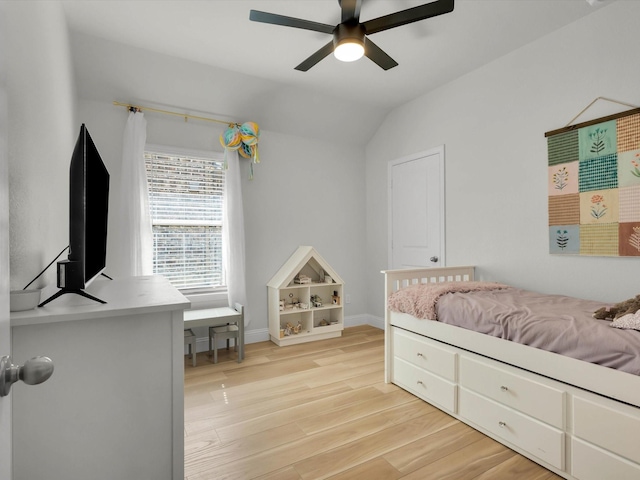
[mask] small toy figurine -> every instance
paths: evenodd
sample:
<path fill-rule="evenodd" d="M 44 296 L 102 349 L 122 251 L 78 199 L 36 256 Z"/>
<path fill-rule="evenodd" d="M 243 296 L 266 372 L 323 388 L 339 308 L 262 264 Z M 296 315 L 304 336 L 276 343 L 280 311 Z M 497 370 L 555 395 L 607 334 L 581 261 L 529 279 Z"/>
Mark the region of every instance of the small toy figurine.
<path fill-rule="evenodd" d="M 318 308 L 318 307 L 322 307 L 322 298 L 315 294 L 311 296 L 310 299 L 312 306 Z"/>

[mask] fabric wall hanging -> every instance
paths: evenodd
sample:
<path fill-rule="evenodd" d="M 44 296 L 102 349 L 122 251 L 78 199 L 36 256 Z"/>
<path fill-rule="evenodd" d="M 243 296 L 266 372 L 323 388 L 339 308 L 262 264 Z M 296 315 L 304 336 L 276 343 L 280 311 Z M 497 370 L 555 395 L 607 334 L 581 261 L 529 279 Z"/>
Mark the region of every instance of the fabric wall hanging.
<path fill-rule="evenodd" d="M 622 113 L 601 118 L 546 133 L 548 150 L 548 188 L 549 238 L 550 253 L 598 256 L 640 256 L 640 107 Z"/>

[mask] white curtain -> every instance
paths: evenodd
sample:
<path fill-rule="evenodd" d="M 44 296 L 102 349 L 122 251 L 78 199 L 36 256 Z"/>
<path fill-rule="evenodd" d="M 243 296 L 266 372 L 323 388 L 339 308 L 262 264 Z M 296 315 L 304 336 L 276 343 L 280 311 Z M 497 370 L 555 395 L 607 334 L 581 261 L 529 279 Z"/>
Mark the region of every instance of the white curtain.
<path fill-rule="evenodd" d="M 144 158 L 144 150 L 146 142 L 146 121 L 142 112 L 136 112 L 130 111 L 124 133 L 122 163 L 120 175 L 121 179 L 119 198 L 121 205 L 120 217 L 121 223 L 117 226 L 120 233 L 119 246 L 122 274 L 132 276 L 149 275 L 153 274 L 152 259 L 153 240 L 149 206 L 148 189 Z"/>
<path fill-rule="evenodd" d="M 228 168 L 225 172 L 225 187 L 223 217 L 223 264 L 228 291 L 228 298 L 229 306 L 234 307 L 235 303 L 241 303 L 245 309 L 245 325 L 249 323 L 247 312 L 245 266 L 245 246 L 244 223 L 239 157 L 237 151 L 227 151 Z"/>

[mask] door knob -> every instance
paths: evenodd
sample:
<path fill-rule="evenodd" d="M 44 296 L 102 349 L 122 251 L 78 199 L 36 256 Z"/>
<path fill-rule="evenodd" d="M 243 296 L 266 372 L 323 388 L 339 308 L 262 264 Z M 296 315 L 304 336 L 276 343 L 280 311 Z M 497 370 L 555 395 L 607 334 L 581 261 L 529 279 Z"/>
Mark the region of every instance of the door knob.
<path fill-rule="evenodd" d="M 5 356 L 0 359 L 0 397 L 8 396 L 12 384 L 20 380 L 29 385 L 36 385 L 42 383 L 51 377 L 54 369 L 53 361 L 49 358 L 44 356 L 35 357 L 25 362 L 24 366 L 14 365 L 12 363 L 11 357 Z"/>
<path fill-rule="evenodd" d="M 432 256 L 430 259 L 431 262 L 435 263 L 439 262 L 437 261 L 439 260 L 437 256 Z"/>

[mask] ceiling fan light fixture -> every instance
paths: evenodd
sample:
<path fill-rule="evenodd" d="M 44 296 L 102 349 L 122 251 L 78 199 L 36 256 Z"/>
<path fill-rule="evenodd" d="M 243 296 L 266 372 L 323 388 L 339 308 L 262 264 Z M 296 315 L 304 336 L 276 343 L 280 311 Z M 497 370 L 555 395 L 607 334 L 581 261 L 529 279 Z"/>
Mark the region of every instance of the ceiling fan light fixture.
<path fill-rule="evenodd" d="M 345 62 L 352 62 L 358 60 L 364 55 L 365 33 L 364 28 L 359 24 L 350 22 L 337 25 L 333 33 L 334 56 L 339 60 Z"/>
<path fill-rule="evenodd" d="M 357 60 L 361 58 L 364 54 L 364 47 L 363 43 L 357 39 L 345 39 L 334 48 L 334 56 L 339 60 L 345 62 L 352 62 Z"/>

